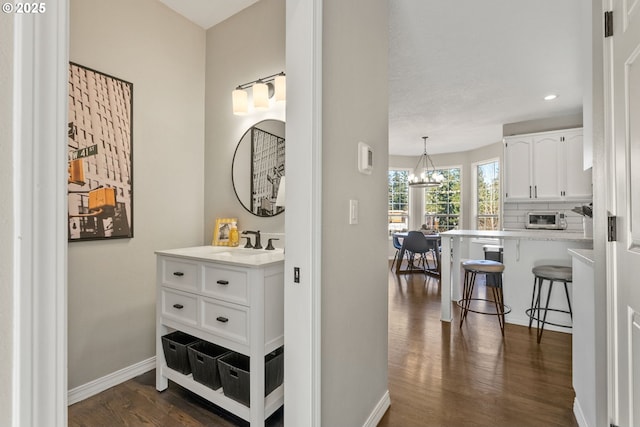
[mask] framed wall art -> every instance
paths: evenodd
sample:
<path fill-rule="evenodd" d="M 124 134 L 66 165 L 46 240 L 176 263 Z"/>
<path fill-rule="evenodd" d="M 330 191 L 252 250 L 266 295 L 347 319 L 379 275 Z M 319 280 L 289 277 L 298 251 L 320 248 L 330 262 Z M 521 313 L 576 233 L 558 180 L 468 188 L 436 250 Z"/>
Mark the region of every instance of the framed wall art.
<path fill-rule="evenodd" d="M 69 87 L 68 158 L 69 166 L 68 189 L 68 241 L 123 238 L 133 238 L 133 176 L 132 165 L 133 84 L 72 62 L 69 65 Z"/>
<path fill-rule="evenodd" d="M 217 218 L 216 221 L 214 230 L 213 243 L 211 243 L 215 246 L 230 246 L 230 233 L 232 224 L 237 224 L 237 218 Z"/>

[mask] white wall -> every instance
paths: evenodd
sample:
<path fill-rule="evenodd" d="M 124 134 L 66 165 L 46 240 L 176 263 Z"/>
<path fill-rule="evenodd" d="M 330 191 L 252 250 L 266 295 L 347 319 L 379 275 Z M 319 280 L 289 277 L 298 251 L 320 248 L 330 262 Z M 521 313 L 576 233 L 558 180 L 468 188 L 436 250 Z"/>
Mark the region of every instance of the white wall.
<path fill-rule="evenodd" d="M 273 217 L 257 217 L 246 211 L 238 201 L 233 190 L 231 176 L 234 151 L 245 131 L 255 123 L 265 119 L 285 120 L 284 104 L 263 112 L 251 112 L 244 116 L 232 115 L 231 93 L 237 86 L 266 76 L 285 71 L 285 0 L 262 0 L 245 9 L 207 31 L 206 62 L 206 136 L 204 181 L 205 189 L 204 242 L 211 242 L 215 219 L 219 217 L 238 217 L 238 230 L 259 230 L 263 233 L 282 233 L 284 229 L 284 213 Z M 284 236 L 278 236 L 281 240 L 275 243 L 277 248 L 284 244 Z M 251 101 L 251 89 L 248 95 Z"/>
<path fill-rule="evenodd" d="M 133 177 L 134 237 L 130 239 L 70 243 L 68 257 L 69 389 L 73 388 L 151 357 L 155 355 L 155 250 L 203 244 L 203 195 L 205 31 L 154 0 L 126 1 L 72 0 L 70 16 L 70 60 L 133 83 Z"/>
<path fill-rule="evenodd" d="M 4 236 L 0 241 L 0 326 L 0 342 L 4 344 L 0 346 L 0 425 L 5 426 L 11 425 L 12 419 L 12 345 L 6 345 L 13 342 L 13 294 L 12 290 L 13 282 L 13 238 L 8 238 L 14 234 L 13 227 L 13 203 L 12 131 L 13 45 L 13 15 L 1 13 L 0 18 L 0 82 L 0 190 L 2 203 L 0 203 L 0 236 Z"/>
<path fill-rule="evenodd" d="M 388 5 L 386 0 L 357 0 L 346 2 L 339 0 L 324 0 L 323 5 L 323 46 L 322 205 L 322 379 L 322 424 L 328 426 L 361 426 L 387 391 L 387 296 L 388 290 L 386 260 L 386 225 L 388 145 L 388 96 L 387 61 Z M 363 141 L 372 147 L 374 154 L 372 175 L 361 175 L 357 169 L 357 141 Z M 348 225 L 349 199 L 359 200 L 359 224 Z"/>

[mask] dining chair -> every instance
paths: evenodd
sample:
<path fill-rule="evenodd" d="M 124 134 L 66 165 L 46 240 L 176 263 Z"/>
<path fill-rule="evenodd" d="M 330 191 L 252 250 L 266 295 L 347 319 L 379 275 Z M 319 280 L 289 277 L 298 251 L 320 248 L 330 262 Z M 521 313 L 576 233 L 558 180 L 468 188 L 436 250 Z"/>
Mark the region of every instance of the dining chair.
<path fill-rule="evenodd" d="M 399 257 L 400 252 L 402 248 L 402 242 L 400 242 L 400 238 L 397 234 L 393 234 L 392 237 L 393 245 L 396 250 L 391 266 L 391 270 L 393 270 L 394 265 L 396 262 L 401 263 L 402 261 Z"/>
<path fill-rule="evenodd" d="M 411 258 L 410 267 L 415 267 L 415 259 L 418 255 L 418 268 L 421 268 L 426 273 L 429 267 L 427 258 L 427 254 L 432 250 L 432 246 L 421 231 L 409 231 L 407 237 L 404 238 L 403 243 L 405 251 L 410 253 L 410 260 Z"/>

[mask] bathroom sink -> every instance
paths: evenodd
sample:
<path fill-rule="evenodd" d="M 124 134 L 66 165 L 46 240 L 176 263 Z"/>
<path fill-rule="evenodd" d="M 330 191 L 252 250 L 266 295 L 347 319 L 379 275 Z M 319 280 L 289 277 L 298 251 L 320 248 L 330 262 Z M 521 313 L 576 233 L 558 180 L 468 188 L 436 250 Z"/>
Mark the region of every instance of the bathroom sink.
<path fill-rule="evenodd" d="M 264 249 L 260 249 L 240 248 L 236 247 L 214 246 L 210 246 L 210 253 L 219 255 L 240 256 L 252 256 L 264 254 L 280 253 L 283 251 L 280 249 L 270 250 L 268 251 Z"/>
<path fill-rule="evenodd" d="M 167 251 L 158 251 L 157 253 L 163 253 L 190 258 L 217 261 L 233 264 L 244 265 L 252 265 L 257 266 L 281 261 L 284 259 L 283 248 L 276 248 L 275 250 L 253 249 L 237 247 L 219 246 L 201 246 L 199 247 L 194 247 L 178 249 Z"/>

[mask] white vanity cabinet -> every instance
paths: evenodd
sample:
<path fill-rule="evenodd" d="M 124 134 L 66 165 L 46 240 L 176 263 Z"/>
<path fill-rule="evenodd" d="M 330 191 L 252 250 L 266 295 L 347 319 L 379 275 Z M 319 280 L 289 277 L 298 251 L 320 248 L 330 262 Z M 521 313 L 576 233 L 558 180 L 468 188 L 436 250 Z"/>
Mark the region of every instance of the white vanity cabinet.
<path fill-rule="evenodd" d="M 583 150 L 583 142 L 582 129 L 566 130 L 514 136 L 504 138 L 504 149 L 505 169 L 504 178 L 505 200 L 545 200 L 549 201 L 558 200 L 587 199 L 592 196 L 591 170 L 584 171 L 582 166 Z"/>
<path fill-rule="evenodd" d="M 264 396 L 265 380 L 265 355 L 284 345 L 284 258 L 282 250 L 270 251 L 222 247 L 205 246 L 163 251 L 157 251 L 157 266 L 156 389 L 161 391 L 167 388 L 169 379 L 230 412 L 250 422 L 251 426 L 264 426 L 264 420 L 284 403 L 284 384 L 278 387 L 266 397 Z M 167 367 L 160 337 L 174 331 L 178 330 L 250 357 L 250 408 L 225 396 L 222 389 L 214 390 L 192 379 L 192 374 L 184 375 Z"/>

